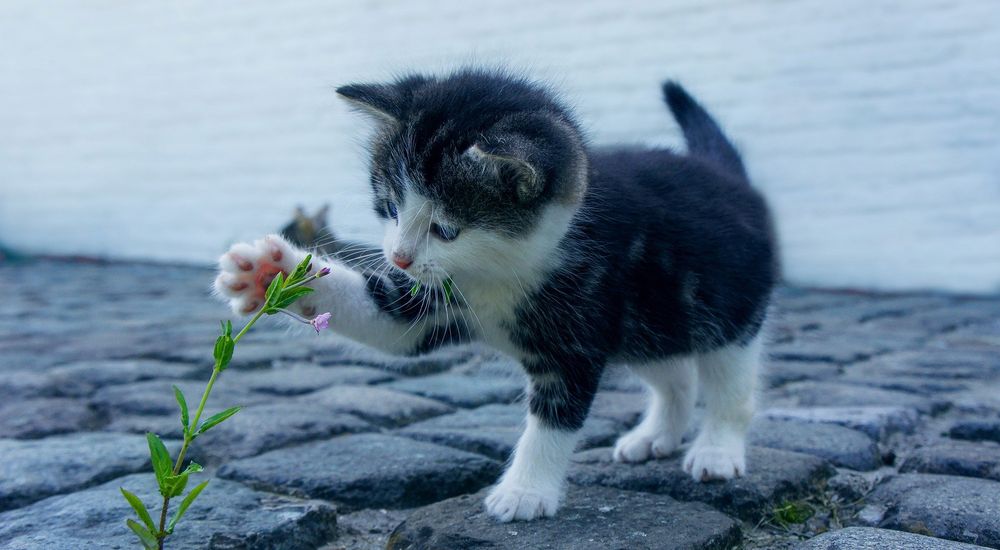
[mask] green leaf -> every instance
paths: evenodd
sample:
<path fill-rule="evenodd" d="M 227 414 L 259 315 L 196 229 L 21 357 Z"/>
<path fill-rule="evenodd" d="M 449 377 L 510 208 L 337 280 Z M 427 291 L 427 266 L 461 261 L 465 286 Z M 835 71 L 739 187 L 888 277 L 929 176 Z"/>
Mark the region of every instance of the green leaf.
<path fill-rule="evenodd" d="M 233 326 L 231 321 L 227 319 L 224 329 L 224 335 L 230 337 L 232 336 Z"/>
<path fill-rule="evenodd" d="M 411 297 L 415 297 L 418 293 L 422 285 L 423 284 L 419 281 L 418 281 L 411 287 L 410 292 Z"/>
<path fill-rule="evenodd" d="M 214 357 L 216 361 L 216 367 L 223 371 L 226 368 L 231 360 L 235 346 L 234 340 L 227 334 L 223 334 L 217 338 L 214 351 Z"/>
<path fill-rule="evenodd" d="M 160 489 L 162 495 L 164 491 L 164 482 L 167 477 L 172 475 L 172 462 L 168 451 L 160 438 L 155 434 L 148 432 L 147 437 L 152 464 Z"/>
<path fill-rule="evenodd" d="M 176 525 L 190 506 L 200 493 L 208 484 L 210 480 L 206 480 L 193 488 L 183 500 L 172 518 L 168 523 L 167 532 L 172 533 Z"/>
<path fill-rule="evenodd" d="M 265 303 L 269 306 L 273 306 L 274 302 L 280 297 L 280 291 L 284 285 L 284 275 L 282 272 L 278 272 L 268 287 L 265 294 Z"/>
<path fill-rule="evenodd" d="M 285 291 L 283 291 L 272 307 L 277 308 L 286 308 L 301 297 L 314 291 L 314 289 L 307 286 L 301 286 Z"/>
<path fill-rule="evenodd" d="M 168 476 L 165 480 L 165 495 L 171 498 L 180 495 L 184 490 L 191 474 L 203 471 L 203 467 L 192 461 L 185 470 L 176 475 Z"/>
<path fill-rule="evenodd" d="M 203 434 L 213 427 L 224 421 L 235 414 L 240 411 L 242 407 L 236 406 L 225 410 L 205 420 L 194 434 L 195 436 Z"/>
<path fill-rule="evenodd" d="M 290 276 L 286 280 L 286 285 L 294 284 L 305 278 L 313 256 L 309 253 L 296 267 Z"/>
<path fill-rule="evenodd" d="M 179 405 L 181 413 L 181 422 L 184 429 L 184 433 L 187 434 L 189 430 L 189 412 L 185 397 L 179 387 L 173 384 L 173 388 L 175 395 L 175 397 Z"/>
<path fill-rule="evenodd" d="M 145 549 L 150 550 L 156 550 L 158 546 L 158 539 L 148 529 L 132 519 L 128 519 L 127 522 L 128 527 L 138 536 Z"/>
<path fill-rule="evenodd" d="M 453 284 L 451 279 L 449 278 L 443 281 L 443 287 L 445 294 L 446 301 L 450 302 L 452 299 L 452 288 Z"/>
<path fill-rule="evenodd" d="M 142 501 L 136 495 L 121 487 L 119 488 L 124 497 L 129 503 L 143 522 L 150 532 L 156 531 L 155 525 L 147 509 Z"/>

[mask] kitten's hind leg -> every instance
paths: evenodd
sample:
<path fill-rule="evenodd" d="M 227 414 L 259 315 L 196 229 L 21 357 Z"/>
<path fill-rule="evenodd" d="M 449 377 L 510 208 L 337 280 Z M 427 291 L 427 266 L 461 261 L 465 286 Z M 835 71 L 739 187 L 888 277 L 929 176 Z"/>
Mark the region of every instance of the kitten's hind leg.
<path fill-rule="evenodd" d="M 698 369 L 706 415 L 699 434 L 686 454 L 683 464 L 685 470 L 697 481 L 705 481 L 713 479 L 729 479 L 743 475 L 746 471 L 745 451 L 747 431 L 754 412 L 762 349 L 761 336 L 757 336 L 746 344 L 733 344 L 715 351 L 702 354 L 698 356 Z"/>
<path fill-rule="evenodd" d="M 649 391 L 648 403 L 642 421 L 631 430 L 617 440 L 613 453 L 614 459 L 623 462 L 641 462 L 651 458 L 662 458 L 668 456 L 679 446 L 690 419 L 696 396 L 696 365 L 692 356 L 660 363 L 631 367 L 632 371 L 644 381 Z"/>

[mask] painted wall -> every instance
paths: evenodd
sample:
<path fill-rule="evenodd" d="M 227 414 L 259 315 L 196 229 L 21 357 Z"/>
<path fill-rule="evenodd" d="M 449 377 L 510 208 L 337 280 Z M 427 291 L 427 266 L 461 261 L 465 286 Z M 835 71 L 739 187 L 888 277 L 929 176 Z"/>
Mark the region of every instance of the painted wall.
<path fill-rule="evenodd" d="M 925 287 L 971 291 L 1000 291 L 1000 6 L 993 0 L 939 1 L 799 0 L 492 1 L 445 0 L 433 3 L 376 1 L 127 2 L 106 0 L 6 0 L 0 4 L 0 243 L 19 250 L 193 262 L 210 262 L 230 241 L 258 236 L 283 224 L 295 204 L 333 203 L 332 226 L 349 237 L 374 239 L 379 229 L 369 210 L 362 150 L 368 123 L 336 100 L 332 87 L 350 81 L 378 79 L 412 68 L 438 70 L 467 62 L 505 62 L 551 80 L 564 90 L 596 143 L 680 144 L 677 130 L 660 102 L 658 83 L 666 77 L 679 78 L 715 112 L 744 151 L 752 173 L 777 210 L 789 278 L 799 283 L 901 289 Z"/>

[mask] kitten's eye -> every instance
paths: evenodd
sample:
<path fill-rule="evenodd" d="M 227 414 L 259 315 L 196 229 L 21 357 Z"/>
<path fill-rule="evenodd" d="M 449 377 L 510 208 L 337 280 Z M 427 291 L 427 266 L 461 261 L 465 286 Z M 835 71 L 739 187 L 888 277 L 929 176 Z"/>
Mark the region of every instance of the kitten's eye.
<path fill-rule="evenodd" d="M 390 217 L 398 221 L 398 211 L 395 203 L 390 200 L 386 200 L 386 209 Z"/>
<path fill-rule="evenodd" d="M 455 240 L 460 232 L 459 228 L 454 228 L 440 225 L 436 223 L 432 223 L 431 230 L 435 235 L 437 237 L 443 241 L 448 242 Z"/>

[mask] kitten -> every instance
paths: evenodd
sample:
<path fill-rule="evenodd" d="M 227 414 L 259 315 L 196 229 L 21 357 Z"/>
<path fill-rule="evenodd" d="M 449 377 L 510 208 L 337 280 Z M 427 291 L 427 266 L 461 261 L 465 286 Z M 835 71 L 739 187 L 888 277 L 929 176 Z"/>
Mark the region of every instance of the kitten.
<path fill-rule="evenodd" d="M 706 111 L 675 82 L 662 86 L 666 102 L 682 129 L 689 148 L 687 156 L 660 149 L 625 149 L 604 153 L 589 148 L 569 110 L 542 86 L 502 71 L 465 69 L 443 77 L 411 76 L 390 83 L 343 86 L 337 93 L 379 121 L 371 146 L 371 186 L 374 211 L 384 221 L 384 266 L 354 269 L 336 260 L 315 260 L 313 269 L 330 266 L 332 274 L 316 282 L 316 292 L 300 302 L 303 315 L 330 310 L 335 331 L 362 342 L 397 353 L 421 353 L 447 343 L 478 339 L 518 359 L 530 378 L 528 422 L 505 473 L 484 502 L 488 513 L 501 521 L 528 520 L 556 513 L 568 464 L 606 364 L 624 362 L 648 385 L 651 397 L 642 422 L 618 440 L 613 455 L 619 461 L 638 462 L 670 455 L 680 444 L 693 407 L 699 382 L 707 411 L 701 430 L 685 455 L 682 466 L 697 480 L 728 479 L 745 474 L 745 435 L 753 412 L 761 352 L 761 329 L 778 269 L 769 215 L 763 199 L 751 186 L 739 155 Z M 216 287 L 238 313 L 250 313 L 260 307 L 265 286 L 276 270 L 288 271 L 305 253 L 272 235 L 252 244 L 237 244 L 221 258 Z"/>

